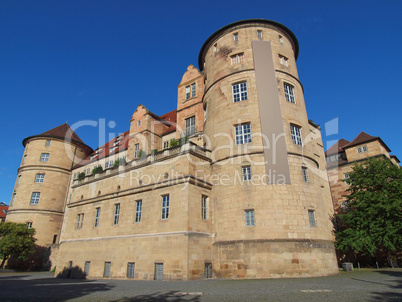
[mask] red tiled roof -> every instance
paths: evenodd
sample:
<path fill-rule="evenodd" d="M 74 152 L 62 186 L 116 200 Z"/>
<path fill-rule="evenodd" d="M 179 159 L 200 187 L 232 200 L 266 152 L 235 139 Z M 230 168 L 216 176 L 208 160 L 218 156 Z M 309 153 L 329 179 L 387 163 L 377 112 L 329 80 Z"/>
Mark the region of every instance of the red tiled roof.
<path fill-rule="evenodd" d="M 84 148 L 86 152 L 91 152 L 93 148 L 91 148 L 84 143 L 80 138 L 71 128 L 67 123 L 65 123 L 41 134 L 28 137 L 23 140 L 23 144 L 24 148 L 29 139 L 37 137 L 41 137 L 58 138 L 74 142 Z"/>
<path fill-rule="evenodd" d="M 382 141 L 380 137 L 375 137 L 368 134 L 364 132 L 360 132 L 360 133 L 354 140 L 344 147 L 345 148 L 353 147 L 354 146 L 365 143 L 370 142 L 375 140 L 379 140 L 387 150 L 389 152 L 391 151 L 386 144 Z"/>
<path fill-rule="evenodd" d="M 343 151 L 343 147 L 349 144 L 350 142 L 344 139 L 341 139 L 337 142 L 326 151 L 325 154 L 326 156 L 339 153 L 339 152 Z"/>
<path fill-rule="evenodd" d="M 169 122 L 170 126 L 169 127 L 163 134 L 167 134 L 172 132 L 176 130 L 177 116 L 177 109 L 176 109 L 172 111 L 160 116 L 163 119 L 168 122 Z"/>
<path fill-rule="evenodd" d="M 77 168 L 93 162 L 95 162 L 108 156 L 116 154 L 122 151 L 127 150 L 128 146 L 129 130 L 114 138 L 110 141 L 95 150 L 83 160 L 73 167 Z M 97 156 L 92 159 L 90 158 L 95 155 L 98 154 Z M 112 148 L 116 147 L 117 146 L 112 152 L 111 150 Z"/>

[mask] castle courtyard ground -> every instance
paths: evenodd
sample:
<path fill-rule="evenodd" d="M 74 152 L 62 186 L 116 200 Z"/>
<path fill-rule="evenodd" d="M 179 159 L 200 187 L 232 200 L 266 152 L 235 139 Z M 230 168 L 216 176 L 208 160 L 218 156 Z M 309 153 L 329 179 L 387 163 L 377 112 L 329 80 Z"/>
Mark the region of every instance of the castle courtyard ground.
<path fill-rule="evenodd" d="M 146 281 L 124 280 L 98 280 L 62 279 L 54 278 L 51 272 L 17 272 L 6 270 L 0 272 L 0 301 L 7 301 L 198 301 L 296 301 L 300 302 L 307 301 L 402 301 L 402 268 L 395 269 L 365 270 L 349 272 L 341 272 L 336 276 L 317 278 L 241 280 L 230 280 L 214 279 L 190 281 Z"/>

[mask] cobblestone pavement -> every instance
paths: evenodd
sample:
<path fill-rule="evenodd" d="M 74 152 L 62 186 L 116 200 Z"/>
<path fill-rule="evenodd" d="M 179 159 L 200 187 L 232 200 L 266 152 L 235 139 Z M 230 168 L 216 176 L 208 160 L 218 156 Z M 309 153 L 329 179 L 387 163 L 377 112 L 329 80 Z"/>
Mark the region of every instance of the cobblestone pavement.
<path fill-rule="evenodd" d="M 246 280 L 223 280 L 215 279 L 191 281 L 145 281 L 123 280 L 89 280 L 59 279 L 53 278 L 53 274 L 48 272 L 18 272 L 4 271 L 0 272 L 0 301 L 114 301 L 118 302 L 129 301 L 217 301 L 221 302 L 230 301 L 325 301 L 402 301 L 402 269 L 384 269 L 380 270 L 366 270 L 350 272 L 343 272 L 339 275 L 319 278 Z"/>

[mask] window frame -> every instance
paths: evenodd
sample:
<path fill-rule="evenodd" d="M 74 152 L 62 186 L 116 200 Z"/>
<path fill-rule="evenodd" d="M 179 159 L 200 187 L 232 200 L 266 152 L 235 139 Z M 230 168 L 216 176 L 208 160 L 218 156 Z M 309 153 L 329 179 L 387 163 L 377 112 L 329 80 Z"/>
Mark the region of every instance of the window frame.
<path fill-rule="evenodd" d="M 248 100 L 248 92 L 247 81 L 241 81 L 243 82 L 239 82 L 232 84 L 232 99 L 233 103 L 235 103 Z"/>
<path fill-rule="evenodd" d="M 242 168 L 242 180 L 245 181 L 250 181 L 251 179 L 251 166 L 249 165 L 244 166 L 240 167 Z"/>
<path fill-rule="evenodd" d="M 245 62 L 244 52 L 240 53 L 238 53 L 230 56 L 231 61 L 231 65 L 241 64 Z"/>
<path fill-rule="evenodd" d="M 120 203 L 116 203 L 118 204 L 115 204 L 114 214 L 113 225 L 118 225 L 120 216 Z"/>
<path fill-rule="evenodd" d="M 305 183 L 309 183 L 310 181 L 308 173 L 308 168 L 303 166 L 301 168 L 302 172 L 302 176 Z"/>
<path fill-rule="evenodd" d="M 40 162 L 48 162 L 50 157 L 50 153 L 41 153 Z"/>
<path fill-rule="evenodd" d="M 44 183 L 45 173 L 37 173 L 35 177 L 35 183 Z"/>
<path fill-rule="evenodd" d="M 139 143 L 137 143 L 136 145 L 135 143 L 134 150 L 134 158 L 138 158 L 139 156 Z"/>
<path fill-rule="evenodd" d="M 236 145 L 240 145 L 250 143 L 252 142 L 252 136 L 251 127 L 251 123 L 244 123 L 242 124 L 236 125 L 234 126 L 235 142 Z"/>
<path fill-rule="evenodd" d="M 139 223 L 141 222 L 142 210 L 142 200 L 137 200 L 136 203 L 135 221 L 135 223 Z"/>
<path fill-rule="evenodd" d="M 169 216 L 169 214 L 170 198 L 169 194 L 165 194 L 167 195 L 162 195 L 162 201 L 161 216 L 161 220 L 167 220 Z"/>
<path fill-rule="evenodd" d="M 284 89 L 285 97 L 288 103 L 296 104 L 295 95 L 294 86 L 286 82 L 284 82 Z"/>
<path fill-rule="evenodd" d="M 308 215 L 310 227 L 317 227 L 316 219 L 315 214 L 315 210 L 309 209 L 308 211 Z"/>
<path fill-rule="evenodd" d="M 254 209 L 247 209 L 249 210 L 244 210 L 245 216 L 245 226 L 248 227 L 254 227 L 255 225 L 255 216 Z"/>
<path fill-rule="evenodd" d="M 134 278 L 135 272 L 135 262 L 128 262 L 127 265 L 127 270 L 126 277 L 132 279 Z"/>
<path fill-rule="evenodd" d="M 208 214 L 207 215 L 208 205 L 208 196 L 204 195 L 202 195 L 201 200 L 201 216 L 202 220 L 207 220 Z"/>
<path fill-rule="evenodd" d="M 51 140 L 46 140 L 45 146 L 48 147 L 51 145 Z"/>
<path fill-rule="evenodd" d="M 95 215 L 94 228 L 97 228 L 99 225 L 100 217 L 101 207 L 98 207 L 95 209 L 96 211 Z"/>
<path fill-rule="evenodd" d="M 30 205 L 38 205 L 40 197 L 40 192 L 32 192 L 30 201 Z"/>
<path fill-rule="evenodd" d="M 303 146 L 302 128 L 303 127 L 294 124 L 290 124 L 290 130 L 293 143 L 295 145 Z"/>
<path fill-rule="evenodd" d="M 194 135 L 197 131 L 196 126 L 195 115 L 192 116 L 187 118 L 185 118 L 185 127 L 184 136 L 189 136 L 187 137 Z"/>

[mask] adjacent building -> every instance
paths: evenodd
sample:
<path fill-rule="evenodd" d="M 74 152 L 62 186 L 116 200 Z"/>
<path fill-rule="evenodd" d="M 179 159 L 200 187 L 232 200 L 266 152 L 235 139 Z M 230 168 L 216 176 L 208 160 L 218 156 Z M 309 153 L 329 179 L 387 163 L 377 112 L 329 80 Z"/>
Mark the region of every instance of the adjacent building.
<path fill-rule="evenodd" d="M 338 273 L 331 231 L 333 208 L 324 151 L 319 127 L 308 119 L 301 82 L 298 77 L 296 63 L 299 47 L 296 37 L 288 28 L 276 22 L 262 19 L 250 19 L 229 24 L 210 36 L 201 48 L 197 68 L 190 64 L 179 83 L 176 109 L 161 116 L 154 114 L 143 105 L 138 105 L 130 120 L 129 130 L 94 150 L 84 144 L 66 124 L 44 133 L 24 140 L 25 150 L 10 208 L 10 220 L 29 223 L 37 229 L 38 243 L 58 245 L 56 275 L 77 266 L 90 278 L 124 278 L 146 280 L 186 280 L 206 278 L 263 278 L 324 276 Z"/>
<path fill-rule="evenodd" d="M 363 132 L 362 132 L 350 142 L 344 139 L 341 139 L 325 152 L 327 163 L 327 167 L 333 201 L 335 212 L 340 213 L 346 213 L 349 209 L 346 199 L 348 185 L 344 180 L 348 178 L 351 171 L 355 164 L 360 164 L 369 158 L 378 157 L 386 158 L 392 161 L 395 165 L 399 165 L 400 161 L 396 156 L 390 154 L 391 150 L 383 141 L 380 137 L 375 137 Z"/>

